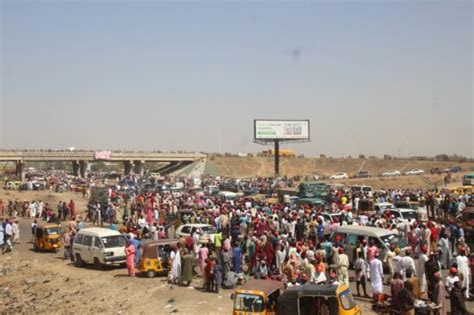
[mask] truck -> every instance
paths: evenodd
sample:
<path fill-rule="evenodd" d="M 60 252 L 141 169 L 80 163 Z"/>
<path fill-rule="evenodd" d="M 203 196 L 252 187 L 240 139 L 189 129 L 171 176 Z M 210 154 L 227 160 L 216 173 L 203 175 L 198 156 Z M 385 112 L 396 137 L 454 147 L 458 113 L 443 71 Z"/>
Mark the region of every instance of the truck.
<path fill-rule="evenodd" d="M 322 182 L 314 181 L 308 182 L 303 182 L 296 188 L 282 188 L 277 191 L 280 202 L 285 202 L 288 200 L 295 200 L 298 204 L 319 205 L 323 205 L 327 203 L 327 199 L 329 194 L 329 186 Z"/>

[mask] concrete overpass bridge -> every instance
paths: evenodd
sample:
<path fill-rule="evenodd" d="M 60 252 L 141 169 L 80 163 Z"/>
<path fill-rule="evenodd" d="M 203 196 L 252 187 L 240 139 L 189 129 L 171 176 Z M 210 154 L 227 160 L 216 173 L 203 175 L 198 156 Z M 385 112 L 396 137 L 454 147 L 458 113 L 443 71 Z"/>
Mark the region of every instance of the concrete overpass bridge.
<path fill-rule="evenodd" d="M 170 153 L 152 152 L 130 151 L 80 151 L 76 150 L 70 151 L 42 150 L 16 150 L 4 151 L 0 150 L 0 162 L 11 162 L 16 163 L 16 173 L 23 181 L 25 177 L 25 165 L 29 162 L 54 162 L 59 161 L 72 163 L 73 171 L 74 175 L 83 177 L 87 177 L 87 167 L 88 163 L 101 161 L 108 162 L 120 162 L 124 164 L 124 174 L 129 175 L 132 171 L 133 167 L 136 174 L 143 174 L 144 169 L 143 166 L 145 162 L 159 162 L 168 163 L 176 168 L 180 165 L 187 165 L 205 157 L 205 155 L 200 153 Z"/>

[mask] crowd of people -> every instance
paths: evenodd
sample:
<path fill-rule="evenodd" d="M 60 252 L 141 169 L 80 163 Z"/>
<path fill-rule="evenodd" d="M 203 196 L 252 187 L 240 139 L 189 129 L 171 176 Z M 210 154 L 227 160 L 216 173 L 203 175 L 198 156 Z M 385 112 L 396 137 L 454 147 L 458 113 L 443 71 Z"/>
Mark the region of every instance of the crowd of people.
<path fill-rule="evenodd" d="M 456 196 L 433 191 L 411 190 L 382 190 L 375 192 L 354 192 L 340 188 L 330 190 L 326 206 L 312 206 L 283 203 L 272 203 L 247 196 L 226 200 L 205 192 L 209 185 L 218 186 L 216 180 L 203 180 L 201 190 L 185 189 L 177 195 L 169 191 L 154 191 L 142 192 L 138 189 L 125 191 L 110 186 L 107 204 L 90 203 L 84 219 L 99 226 L 107 223 L 113 229 L 121 231 L 127 238 L 126 252 L 129 275 L 134 277 L 142 240 L 175 238 L 175 230 L 180 224 L 201 223 L 212 225 L 215 231 L 210 238 L 200 234 L 200 229 L 193 229 L 189 235 L 181 237 L 180 242 L 169 252 L 170 282 L 185 285 L 193 283 L 194 268 L 202 278 L 203 290 L 217 292 L 222 287 L 230 288 L 251 278 L 281 280 L 288 286 L 328 282 L 350 284 L 349 268 L 354 267 L 357 296 L 368 296 L 367 283 L 371 284 L 370 297 L 379 302 L 384 296 L 384 285 L 390 285 L 392 301 L 405 313 L 409 314 L 414 308 L 414 301 L 424 297 L 441 307 L 441 314 L 446 314 L 446 296 L 450 296 L 452 310 L 460 310 L 458 314 L 466 314 L 465 300 L 470 298 L 471 272 L 469 261 L 470 250 L 463 227 L 456 223 L 457 214 L 471 203 L 471 194 Z M 348 255 L 344 246 L 345 239 L 329 238 L 327 223 L 321 217 L 322 212 L 340 213 L 339 222 L 331 222 L 330 232 L 343 225 L 363 225 L 388 229 L 405 240 L 408 248 L 400 248 L 398 243 L 388 243 L 389 251 L 381 258 L 382 245 L 363 237 L 358 238 L 354 255 Z M 359 204 L 362 199 L 370 199 L 375 203 L 415 200 L 426 206 L 430 219 L 426 223 L 415 219 L 410 222 L 398 221 L 388 212 L 360 214 Z M 83 226 L 72 200 L 68 203 L 60 203 L 57 208 L 57 219 L 69 220 L 64 235 L 65 257 L 69 258 L 74 235 Z M 15 218 L 20 209 L 21 215 L 39 218 L 51 208 L 42 202 L 18 203 L 9 201 L 7 213 Z M 439 272 L 446 268 L 449 274 L 444 280 Z M 248 184 L 250 188 L 262 178 Z M 183 215 L 179 215 L 182 209 L 189 210 Z"/>

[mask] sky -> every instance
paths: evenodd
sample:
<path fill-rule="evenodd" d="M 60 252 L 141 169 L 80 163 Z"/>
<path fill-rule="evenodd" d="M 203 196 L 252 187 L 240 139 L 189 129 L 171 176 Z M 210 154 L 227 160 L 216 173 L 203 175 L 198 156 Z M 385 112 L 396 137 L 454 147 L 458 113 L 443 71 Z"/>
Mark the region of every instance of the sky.
<path fill-rule="evenodd" d="M 310 156 L 385 155 L 408 156 L 444 153 L 474 157 L 473 62 L 473 3 L 469 1 L 312 1 L 158 1 L 66 0 L 46 1 L 0 0 L 0 93 L 0 148 L 42 148 L 63 149 L 71 146 L 84 149 L 175 150 L 213 152 L 256 152 L 272 148 L 253 143 L 253 119 L 309 119 L 311 123 L 311 142 L 280 145 Z"/>

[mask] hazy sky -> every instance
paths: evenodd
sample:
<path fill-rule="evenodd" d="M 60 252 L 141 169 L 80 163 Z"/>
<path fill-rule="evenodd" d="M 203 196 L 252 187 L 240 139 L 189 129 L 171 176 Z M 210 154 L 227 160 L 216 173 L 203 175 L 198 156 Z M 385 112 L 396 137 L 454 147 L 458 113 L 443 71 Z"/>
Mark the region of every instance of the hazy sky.
<path fill-rule="evenodd" d="M 254 118 L 311 119 L 311 143 L 290 146 L 307 155 L 327 154 L 336 156 L 362 153 L 371 154 L 431 155 L 437 153 L 457 153 L 474 157 L 473 68 L 473 1 L 361 1 L 343 2 L 211 1 L 173 2 L 151 1 L 41 1 L 1 0 L 1 119 L 0 148 L 82 148 L 203 151 L 212 152 L 251 152 L 271 148 L 252 144 Z"/>

